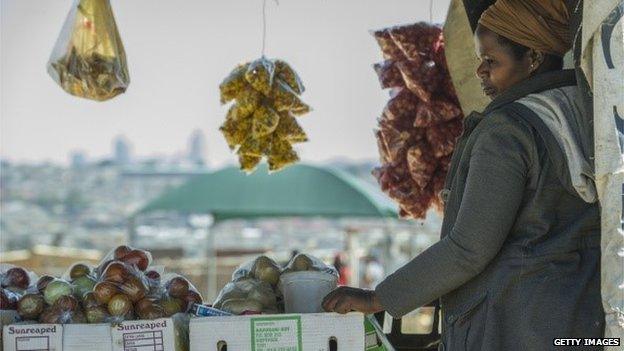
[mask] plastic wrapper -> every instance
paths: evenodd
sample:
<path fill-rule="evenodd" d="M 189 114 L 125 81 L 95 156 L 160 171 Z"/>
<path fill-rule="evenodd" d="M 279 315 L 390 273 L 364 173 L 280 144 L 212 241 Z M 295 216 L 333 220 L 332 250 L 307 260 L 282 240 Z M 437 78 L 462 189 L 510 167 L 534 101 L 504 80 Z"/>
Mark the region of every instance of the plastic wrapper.
<path fill-rule="evenodd" d="M 8 264 L 0 264 L 0 288 L 11 291 L 15 293 L 22 294 L 28 291 L 36 290 L 36 283 L 38 280 L 38 276 L 33 272 L 27 270 L 21 267 Z"/>
<path fill-rule="evenodd" d="M 182 310 L 177 312 L 186 313 L 192 308 L 193 304 L 203 304 L 203 298 L 195 286 L 183 276 L 175 274 L 171 274 L 166 277 L 164 287 L 164 298 L 172 298 L 182 300 Z"/>
<path fill-rule="evenodd" d="M 245 263 L 236 269 L 232 276 L 232 281 L 234 282 L 246 279 L 256 279 L 267 283 L 274 287 L 278 284 L 282 268 L 272 259 L 263 255 Z"/>
<path fill-rule="evenodd" d="M 245 64 L 243 65 L 238 65 L 223 81 L 219 86 L 221 101 L 222 105 L 223 104 L 227 103 L 236 98 L 242 91 L 248 87 L 248 84 L 245 78 L 245 74 L 250 64 Z"/>
<path fill-rule="evenodd" d="M 278 111 L 289 111 L 295 115 L 301 115 L 306 113 L 310 111 L 310 107 L 301 101 L 301 100 L 294 90 L 293 90 L 284 82 L 278 79 L 276 82 L 274 90 L 272 91 L 273 107 Z"/>
<path fill-rule="evenodd" d="M 373 67 L 377 74 L 380 84 L 383 89 L 389 88 L 404 87 L 404 82 L 401 73 L 396 66 L 395 61 L 391 60 L 387 60 L 380 63 L 376 63 Z"/>
<path fill-rule="evenodd" d="M 275 60 L 275 73 L 276 77 L 280 79 L 286 83 L 296 94 L 300 95 L 306 90 L 300 78 L 296 72 L 292 68 L 289 64 L 282 60 L 277 59 L 279 60 Z"/>
<path fill-rule="evenodd" d="M 380 30 L 372 31 L 371 33 L 375 38 L 378 44 L 382 51 L 384 59 L 401 60 L 405 59 L 405 56 L 401 50 L 396 44 L 392 37 L 391 37 L 389 29 L 382 29 Z"/>
<path fill-rule="evenodd" d="M 293 257 L 290 261 L 281 274 L 286 274 L 290 272 L 311 271 L 315 271 L 327 273 L 338 277 L 339 274 L 335 267 L 330 265 L 325 264 L 323 261 L 313 256 L 304 253 L 300 253 Z"/>
<path fill-rule="evenodd" d="M 459 118 L 445 123 L 436 125 L 427 129 L 427 140 L 431 146 L 432 152 L 436 158 L 440 158 L 452 154 L 455 147 L 456 141 L 463 129 L 462 121 Z"/>
<path fill-rule="evenodd" d="M 399 89 L 393 93 L 392 97 L 389 101 L 384 110 L 384 114 L 391 120 L 403 120 L 407 119 L 413 121 L 416 115 L 418 107 L 421 103 L 419 99 L 408 89 Z"/>
<path fill-rule="evenodd" d="M 393 160 L 397 159 L 406 146 L 406 144 L 410 137 L 410 133 L 407 131 L 401 131 L 394 126 L 393 124 L 386 120 L 382 120 L 379 125 L 380 129 L 379 132 L 379 136 L 389 159 Z"/>
<path fill-rule="evenodd" d="M 408 61 L 402 61 L 397 63 L 396 65 L 404 80 L 405 86 L 423 101 L 429 102 L 433 93 L 438 89 L 441 79 L 438 68 L 434 61 L 428 60 L 420 63 L 416 63 Z"/>
<path fill-rule="evenodd" d="M 251 278 L 242 279 L 226 284 L 217 297 L 214 303 L 213 307 L 233 314 L 240 315 L 246 313 L 260 313 L 273 314 L 279 312 L 278 307 L 278 298 L 273 287 L 269 283 Z"/>
<path fill-rule="evenodd" d="M 291 144 L 304 142 L 309 139 L 294 117 L 310 112 L 311 108 L 298 97 L 305 90 L 301 80 L 292 67 L 282 60 L 270 60 L 264 57 L 248 64 L 237 66 L 220 85 L 221 101 L 225 103 L 234 100 L 220 129 L 230 149 L 237 153 L 241 170 L 251 174 L 263 158 L 267 159 L 270 171 L 276 171 L 298 161 L 298 156 Z"/>
<path fill-rule="evenodd" d="M 409 60 L 416 61 L 426 60 L 432 58 L 442 39 L 442 28 L 428 23 L 421 22 L 414 24 L 394 27 L 389 29 L 389 35 L 395 44 Z"/>
<path fill-rule="evenodd" d="M 108 100 L 126 91 L 130 81 L 125 52 L 115 21 L 110 4 L 108 0 L 76 0 L 73 5 L 64 24 L 48 63 L 48 72 L 57 83 L 67 92 L 76 96 L 99 101 Z"/>
<path fill-rule="evenodd" d="M 282 169 L 285 167 L 295 163 L 299 161 L 299 157 L 293 149 L 291 145 L 287 140 L 277 138 L 273 140 L 268 158 L 269 171 L 274 172 Z"/>
<path fill-rule="evenodd" d="M 93 289 L 93 298 L 89 297 L 89 304 L 93 306 L 92 310 L 94 315 L 101 313 L 105 321 L 119 322 L 136 318 L 135 305 L 150 294 L 151 290 L 158 290 L 154 286 L 153 277 L 149 279 L 145 272 L 153 272 L 150 267 L 152 260 L 151 254 L 146 251 L 123 245 L 116 248 L 107 254 L 95 270 L 97 282 Z M 83 303 L 87 302 L 88 293 L 82 296 Z M 91 309 L 86 311 L 88 317 Z"/>
<path fill-rule="evenodd" d="M 280 118 L 279 123 L 275 131 L 275 138 L 286 140 L 292 144 L 306 142 L 309 140 L 305 132 L 294 117 L 288 112 L 284 112 L 280 114 Z"/>
<path fill-rule="evenodd" d="M 245 73 L 245 78 L 252 87 L 266 96 L 270 95 L 273 88 L 275 69 L 275 63 L 264 57 L 263 57 L 250 63 Z"/>
<path fill-rule="evenodd" d="M 409 171 L 414 182 L 419 188 L 423 189 L 427 186 L 433 175 L 438 165 L 436 160 L 433 156 L 431 148 L 425 142 L 421 142 L 409 148 L 406 158 Z"/>
<path fill-rule="evenodd" d="M 265 105 L 260 105 L 255 111 L 253 115 L 252 122 L 252 137 L 258 139 L 264 137 L 273 133 L 277 129 L 280 119 L 280 115 L 274 110 L 272 108 Z"/>
<path fill-rule="evenodd" d="M 411 24 L 374 32 L 375 36 L 382 50 L 385 62 L 374 66 L 384 88 L 391 88 L 390 99 L 379 121 L 379 128 L 376 133 L 381 165 L 373 170 L 373 174 L 376 178 L 382 190 L 391 198 L 398 203 L 401 217 L 408 218 L 423 218 L 431 207 L 442 209 L 441 199 L 438 195 L 448 171 L 448 164 L 458 136 L 461 132 L 463 116 L 452 83 L 446 62 L 442 32 L 440 27 L 424 23 Z M 404 87 L 395 87 L 396 83 L 391 66 L 400 72 Z"/>
<path fill-rule="evenodd" d="M 244 155 L 240 154 L 238 157 L 241 170 L 247 173 L 252 173 L 256 169 L 258 164 L 261 162 L 262 158 L 263 157 L 257 156 Z"/>
<path fill-rule="evenodd" d="M 454 119 L 456 119 L 462 115 L 461 110 L 457 104 L 449 100 L 440 97 L 439 99 L 435 99 L 429 103 L 423 103 L 418 106 L 414 122 L 414 126 L 419 127 L 430 127 L 436 124 L 444 123 Z"/>

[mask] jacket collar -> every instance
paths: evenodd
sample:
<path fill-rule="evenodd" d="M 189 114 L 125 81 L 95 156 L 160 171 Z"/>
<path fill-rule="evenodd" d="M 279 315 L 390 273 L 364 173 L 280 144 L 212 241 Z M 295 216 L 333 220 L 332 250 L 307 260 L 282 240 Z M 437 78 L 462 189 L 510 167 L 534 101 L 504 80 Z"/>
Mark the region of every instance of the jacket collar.
<path fill-rule="evenodd" d="M 484 110 L 482 114 L 486 115 L 490 112 L 515 101 L 528 95 L 552 89 L 560 88 L 566 86 L 576 85 L 576 78 L 575 71 L 570 69 L 542 73 L 527 79 L 513 86 L 493 100 Z"/>

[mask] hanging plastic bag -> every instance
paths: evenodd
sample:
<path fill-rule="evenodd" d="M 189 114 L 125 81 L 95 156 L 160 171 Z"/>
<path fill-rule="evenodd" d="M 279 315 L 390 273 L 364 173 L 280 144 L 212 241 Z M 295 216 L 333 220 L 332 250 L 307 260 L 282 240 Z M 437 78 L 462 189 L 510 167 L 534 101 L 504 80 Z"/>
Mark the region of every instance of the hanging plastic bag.
<path fill-rule="evenodd" d="M 47 66 L 49 74 L 68 93 L 76 96 L 99 101 L 108 100 L 126 91 L 130 81 L 125 52 L 112 11 L 109 0 L 76 0 L 73 5 L 64 24 Z"/>

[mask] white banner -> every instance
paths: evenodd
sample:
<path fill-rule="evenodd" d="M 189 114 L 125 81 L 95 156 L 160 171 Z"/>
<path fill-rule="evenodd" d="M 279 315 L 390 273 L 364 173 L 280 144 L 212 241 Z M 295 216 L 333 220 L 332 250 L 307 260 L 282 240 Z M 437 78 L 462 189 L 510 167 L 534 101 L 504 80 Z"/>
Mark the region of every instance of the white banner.
<path fill-rule="evenodd" d="M 624 3 L 620 0 L 585 0 L 583 9 L 582 56 L 581 66 L 593 92 L 595 152 L 595 174 L 601 207 L 602 241 L 601 245 L 602 255 L 601 271 L 603 304 L 606 315 L 606 337 L 618 337 L 624 340 L 624 229 L 623 225 L 624 141 L 624 27 L 623 23 Z"/>

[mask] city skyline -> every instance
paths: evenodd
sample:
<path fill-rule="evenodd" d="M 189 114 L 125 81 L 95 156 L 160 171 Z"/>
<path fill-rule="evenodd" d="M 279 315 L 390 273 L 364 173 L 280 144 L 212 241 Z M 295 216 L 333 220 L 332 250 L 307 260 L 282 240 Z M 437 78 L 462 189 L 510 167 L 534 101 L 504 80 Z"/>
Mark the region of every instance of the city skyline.
<path fill-rule="evenodd" d="M 72 1 L 1 0 L 1 64 L 0 157 L 11 162 L 40 162 L 69 163 L 71 152 L 78 150 L 93 158 L 106 157 L 110 152 L 110 139 L 116 135 L 124 135 L 133 141 L 135 155 L 169 155 L 181 149 L 189 131 L 198 129 L 204 132 L 211 165 L 216 167 L 236 162 L 236 156 L 229 150 L 218 129 L 228 108 L 219 104 L 218 85 L 237 63 L 260 57 L 262 1 L 236 0 L 226 2 L 186 1 L 184 7 L 173 1 L 149 2 L 145 0 L 125 1 L 111 0 L 112 6 L 128 58 L 131 82 L 127 92 L 107 102 L 97 103 L 68 95 L 47 76 L 45 66 Z M 277 5 L 270 0 L 267 4 L 267 56 L 285 59 L 297 70 L 307 88 L 302 97 L 315 110 L 299 120 L 311 141 L 296 147 L 303 162 L 322 162 L 338 159 L 359 161 L 376 159 L 378 155 L 373 130 L 389 94 L 381 89 L 372 65 L 382 60 L 381 52 L 369 30 L 405 23 L 429 20 L 429 0 L 418 0 L 303 2 L 283 0 Z M 434 4 L 433 20 L 443 22 L 449 0 Z"/>

